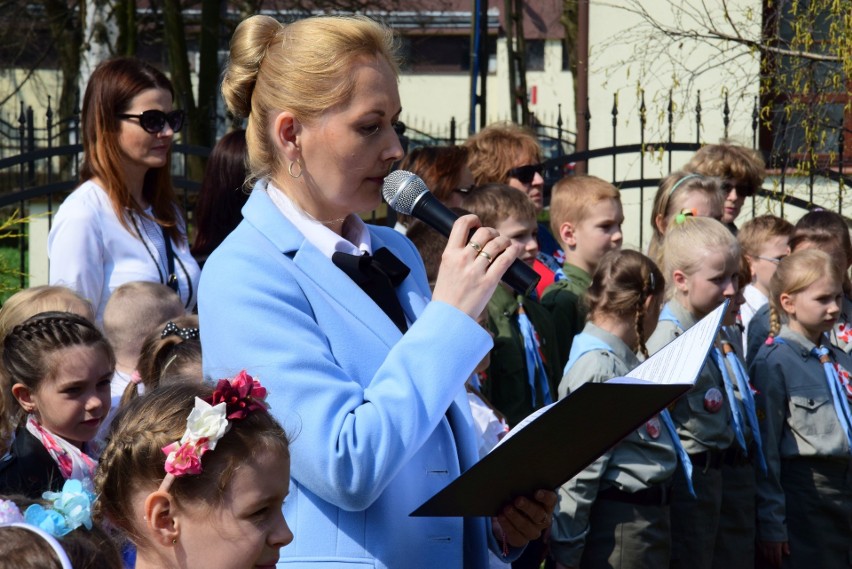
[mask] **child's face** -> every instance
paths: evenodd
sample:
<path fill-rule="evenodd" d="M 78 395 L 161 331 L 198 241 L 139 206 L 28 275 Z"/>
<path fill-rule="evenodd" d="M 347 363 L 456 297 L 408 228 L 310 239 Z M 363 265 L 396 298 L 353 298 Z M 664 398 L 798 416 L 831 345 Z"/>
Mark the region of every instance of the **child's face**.
<path fill-rule="evenodd" d="M 732 297 L 730 297 L 730 303 L 727 312 L 723 315 L 722 326 L 731 326 L 736 324 L 738 314 L 741 306 L 745 303 L 744 292 L 744 287 L 740 287 L 740 279 L 736 275 L 733 280 L 734 293 Z"/>
<path fill-rule="evenodd" d="M 727 298 L 732 298 L 736 292 L 736 282 L 739 266 L 738 259 L 728 251 L 718 250 L 709 250 L 701 259 L 695 272 L 689 275 L 680 270 L 675 270 L 672 275 L 678 293 L 678 298 L 684 307 L 697 318 L 701 318 L 707 315 Z"/>
<path fill-rule="evenodd" d="M 537 224 L 534 219 L 528 220 L 520 220 L 513 216 L 510 216 L 496 225 L 495 228 L 501 236 L 507 237 L 511 240 L 513 244 L 519 244 L 523 247 L 519 258 L 528 265 L 532 266 L 538 254 L 539 250 L 537 239 Z"/>
<path fill-rule="evenodd" d="M 98 346 L 73 346 L 59 350 L 52 355 L 56 370 L 54 377 L 44 378 L 36 390 L 31 393 L 21 384 L 16 384 L 13 391 L 20 404 L 29 413 L 33 413 L 41 425 L 51 432 L 79 446 L 93 439 L 110 409 L 110 382 L 114 371 L 103 348 Z M 19 390 L 17 386 L 23 387 L 24 391 Z"/>
<path fill-rule="evenodd" d="M 591 208 L 591 213 L 576 225 L 571 243 L 566 243 L 574 246 L 574 259 L 578 265 L 589 273 L 593 273 L 603 255 L 612 250 L 617 250 L 621 248 L 623 237 L 621 226 L 624 220 L 623 212 L 620 200 L 606 199 L 600 201 Z"/>
<path fill-rule="evenodd" d="M 841 284 L 827 275 L 814 282 L 804 289 L 793 294 L 782 293 L 779 299 L 782 307 L 788 317 L 788 325 L 792 330 L 796 331 L 818 343 L 819 336 L 832 328 L 837 320 L 841 308 L 842 292 Z"/>
<path fill-rule="evenodd" d="M 749 260 L 752 276 L 752 281 L 759 290 L 765 294 L 768 294 L 770 281 L 776 270 L 781 259 L 789 254 L 788 237 L 784 236 L 777 236 L 771 238 L 761 247 L 757 256 L 749 256 Z"/>
<path fill-rule="evenodd" d="M 294 539 L 282 512 L 282 506 L 289 489 L 290 461 L 280 452 L 264 452 L 236 469 L 226 488 L 222 504 L 211 509 L 207 504 L 187 504 L 183 506 L 185 514 L 180 522 L 180 535 L 176 541 L 195 566 L 210 569 L 225 569 L 274 568 L 279 558 L 279 550 Z"/>

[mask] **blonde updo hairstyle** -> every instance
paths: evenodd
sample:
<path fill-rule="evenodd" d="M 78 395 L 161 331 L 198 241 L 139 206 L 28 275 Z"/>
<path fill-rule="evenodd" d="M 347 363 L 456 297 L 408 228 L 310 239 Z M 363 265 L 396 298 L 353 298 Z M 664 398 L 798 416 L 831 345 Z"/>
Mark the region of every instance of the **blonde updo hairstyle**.
<path fill-rule="evenodd" d="M 593 276 L 591 285 L 586 293 L 585 298 L 588 308 L 588 317 L 590 321 L 602 314 L 611 315 L 618 318 L 633 318 L 638 345 L 631 347 L 648 357 L 645 341 L 644 321 L 645 317 L 645 303 L 647 298 L 656 296 L 662 298 L 665 288 L 665 281 L 662 273 L 652 260 L 639 252 L 630 250 L 609 251 L 603 256 Z"/>
<path fill-rule="evenodd" d="M 770 312 L 769 316 L 770 320 L 769 335 L 774 338 L 780 330 L 782 322 L 786 322 L 786 314 L 781 306 L 780 299 L 781 294 L 795 294 L 802 291 L 818 280 L 825 276 L 829 276 L 839 284 L 842 284 L 842 274 L 835 261 L 829 254 L 817 249 L 806 249 L 790 254 L 782 259 L 770 281 L 769 290 Z"/>
<path fill-rule="evenodd" d="M 97 503 L 96 517 L 103 517 L 126 534 L 137 546 L 146 541 L 140 529 L 142 517 L 135 515 L 134 500 L 138 493 L 155 492 L 165 476 L 165 455 L 161 448 L 181 439 L 187 427 L 187 419 L 194 406 L 195 398 L 209 399 L 213 392 L 212 385 L 179 383 L 161 386 L 131 401 L 119 410 L 107 436 L 107 444 L 101 456 L 94 481 L 96 491 L 100 498 Z M 269 412 L 264 410 L 249 413 L 244 419 L 230 421 L 231 427 L 218 443 L 215 450 L 203 454 L 201 474 L 176 477 L 168 491 L 178 506 L 188 502 L 208 505 L 212 508 L 221 504 L 227 487 L 237 468 L 264 454 L 276 453 L 289 458 L 289 442 L 286 433 Z"/>
<path fill-rule="evenodd" d="M 667 282 L 667 298 L 672 299 L 675 290 L 672 277 L 675 270 L 679 270 L 690 276 L 698 271 L 708 253 L 720 251 L 725 255 L 739 260 L 741 254 L 739 244 L 735 237 L 721 222 L 711 218 L 686 216 L 681 222 L 673 221 L 668 228 L 661 252 L 663 269 Z"/>
<path fill-rule="evenodd" d="M 357 61 L 384 58 L 398 78 L 397 40 L 390 29 L 364 16 L 338 17 L 333 16 L 308 18 L 284 25 L 269 16 L 257 15 L 248 18 L 238 25 L 231 40 L 229 61 L 222 82 L 222 94 L 230 112 L 237 117 L 247 117 L 246 137 L 248 150 L 249 179 L 268 178 L 283 169 L 282 161 L 271 139 L 270 130 L 272 120 L 282 110 L 291 111 L 302 123 L 309 124 L 318 120 L 327 110 L 349 102 L 355 87 L 355 65 Z"/>

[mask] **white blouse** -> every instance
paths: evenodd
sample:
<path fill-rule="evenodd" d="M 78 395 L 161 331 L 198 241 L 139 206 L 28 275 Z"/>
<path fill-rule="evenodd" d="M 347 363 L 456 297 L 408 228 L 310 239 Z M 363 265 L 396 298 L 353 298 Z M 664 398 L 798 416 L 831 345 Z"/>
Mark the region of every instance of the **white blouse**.
<path fill-rule="evenodd" d="M 92 303 L 98 324 L 102 323 L 104 308 L 113 290 L 124 283 L 132 281 L 151 281 L 166 284 L 168 274 L 165 246 L 160 225 L 128 210 L 129 230 L 121 224 L 105 191 L 91 180 L 82 184 L 63 202 L 54 218 L 48 239 L 49 284 L 67 286 Z M 194 309 L 200 268 L 190 253 L 183 222 L 179 221 L 180 232 L 184 237 L 179 244 L 172 239 L 179 296 L 188 311 Z"/>

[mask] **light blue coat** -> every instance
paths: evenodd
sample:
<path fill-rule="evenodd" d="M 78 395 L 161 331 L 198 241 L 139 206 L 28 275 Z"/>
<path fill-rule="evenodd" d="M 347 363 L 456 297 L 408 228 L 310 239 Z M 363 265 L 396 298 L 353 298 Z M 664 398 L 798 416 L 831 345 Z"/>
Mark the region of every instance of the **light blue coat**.
<path fill-rule="evenodd" d="M 446 303 L 431 302 L 424 267 L 413 244 L 390 228 L 370 227 L 373 250 L 386 246 L 411 268 L 411 273 L 396 291 L 411 326 L 404 336 L 372 300 L 280 214 L 263 189 L 254 190 L 243 210 L 244 220 L 205 263 L 199 290 L 199 312 L 205 376 L 214 379 L 230 376 L 244 368 L 267 386 L 272 411 L 291 437 L 291 489 L 283 511 L 296 539 L 281 552 L 280 566 L 295 567 L 486 568 L 488 547 L 499 551 L 487 518 L 411 518 L 408 514 L 478 460 L 472 419 L 463 384 L 493 344 L 489 335 L 471 318 Z"/>

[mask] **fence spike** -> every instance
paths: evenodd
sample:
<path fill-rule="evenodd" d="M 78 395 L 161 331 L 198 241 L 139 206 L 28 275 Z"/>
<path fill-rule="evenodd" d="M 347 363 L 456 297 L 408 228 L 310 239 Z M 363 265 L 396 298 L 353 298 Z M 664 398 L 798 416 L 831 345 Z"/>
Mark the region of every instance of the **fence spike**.
<path fill-rule="evenodd" d="M 724 136 L 726 140 L 728 138 L 730 118 L 730 110 L 728 96 L 728 92 L 726 88 L 724 91 L 723 122 L 724 128 Z"/>

